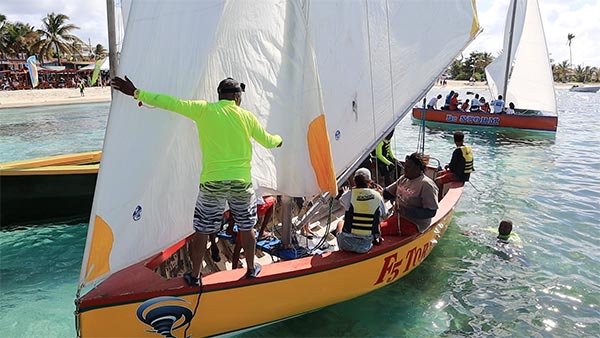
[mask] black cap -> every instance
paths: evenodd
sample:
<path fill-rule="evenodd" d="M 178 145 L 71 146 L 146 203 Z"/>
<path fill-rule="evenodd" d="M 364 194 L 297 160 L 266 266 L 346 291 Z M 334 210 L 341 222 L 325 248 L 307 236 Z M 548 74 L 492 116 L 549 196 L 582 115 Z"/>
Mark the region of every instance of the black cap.
<path fill-rule="evenodd" d="M 245 84 L 237 81 L 230 77 L 228 77 L 220 82 L 217 91 L 219 94 L 223 93 L 227 93 L 244 92 L 245 90 Z"/>

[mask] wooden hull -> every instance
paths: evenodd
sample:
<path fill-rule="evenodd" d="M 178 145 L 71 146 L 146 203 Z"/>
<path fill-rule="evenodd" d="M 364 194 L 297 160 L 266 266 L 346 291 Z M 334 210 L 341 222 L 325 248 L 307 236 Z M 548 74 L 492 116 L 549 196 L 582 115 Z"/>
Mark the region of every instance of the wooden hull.
<path fill-rule="evenodd" d="M 184 331 L 193 336 L 211 336 L 245 329 L 291 317 L 360 296 L 395 282 L 418 266 L 429 254 L 446 230 L 463 190 L 463 183 L 452 183 L 451 188 L 444 198 L 429 230 L 422 234 L 413 237 L 387 236 L 381 246 L 376 246 L 367 254 L 358 254 L 339 251 L 265 265 L 258 278 L 252 280 L 244 279 L 245 269 L 223 271 L 204 276 L 202 289 L 187 287 L 181 278 L 165 279 L 151 270 L 184 244 L 185 240 L 152 258 L 114 274 L 80 299 L 78 321 L 81 337 L 111 337 L 115 336 L 160 337 L 158 331 L 169 332 L 174 336 L 184 337 Z M 175 324 L 167 323 L 160 328 L 158 322 L 167 322 L 174 318 Z M 146 323 L 154 320 L 154 328 Z"/>
<path fill-rule="evenodd" d="M 558 116 L 539 116 L 517 115 L 478 113 L 457 111 L 435 110 L 427 109 L 425 115 L 426 122 L 447 123 L 445 124 L 472 126 L 510 128 L 531 130 L 555 132 L 557 128 Z M 412 117 L 417 120 L 421 120 L 423 109 L 419 108 L 413 108 Z"/>
<path fill-rule="evenodd" d="M 87 153 L 56 156 L 38 159 L 0 164 L 0 210 L 1 208 L 0 224 L 2 228 L 20 225 L 45 223 L 55 221 L 73 221 L 89 217 L 91 209 L 101 153 L 101 151 Z"/>

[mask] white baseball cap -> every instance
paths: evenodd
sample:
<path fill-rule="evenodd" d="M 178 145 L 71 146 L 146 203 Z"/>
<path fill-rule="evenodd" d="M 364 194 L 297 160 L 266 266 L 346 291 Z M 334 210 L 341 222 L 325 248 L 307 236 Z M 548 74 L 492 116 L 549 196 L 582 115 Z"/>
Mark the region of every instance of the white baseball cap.
<path fill-rule="evenodd" d="M 355 172 L 355 176 L 360 175 L 364 177 L 368 180 L 371 180 L 371 173 L 369 169 L 365 168 L 360 168 Z"/>

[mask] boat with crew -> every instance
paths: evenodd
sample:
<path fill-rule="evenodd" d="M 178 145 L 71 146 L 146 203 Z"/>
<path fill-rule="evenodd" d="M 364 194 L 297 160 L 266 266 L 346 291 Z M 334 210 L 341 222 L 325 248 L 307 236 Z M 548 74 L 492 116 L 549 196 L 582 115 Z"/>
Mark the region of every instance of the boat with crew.
<path fill-rule="evenodd" d="M 23 225 L 40 224 L 58 221 L 62 222 L 84 220 L 88 218 L 91 210 L 93 197 L 101 155 L 101 151 L 89 152 L 54 156 L 4 163 L 0 164 L 0 218 L 0 226 L 4 228 Z"/>
<path fill-rule="evenodd" d="M 537 0 L 512 0 L 508 10 L 505 29 L 503 52 L 485 69 L 491 97 L 497 99 L 499 94 L 504 98 L 505 106 L 512 102 L 516 108 L 514 114 L 493 114 L 480 111 L 475 112 L 456 110 L 436 110 L 417 107 L 413 108 L 412 115 L 413 120 L 419 120 L 423 119 L 428 122 L 484 127 L 523 129 L 537 131 L 556 132 L 558 120 L 552 71 L 541 17 Z"/>
<path fill-rule="evenodd" d="M 183 1 L 132 3 L 118 72 L 130 76 L 141 88 L 185 98 L 202 99 L 214 97 L 216 84 L 228 75 L 248 83 L 241 105 L 253 113 L 269 131 L 283 136 L 283 147 L 272 150 L 254 146 L 252 165 L 253 184 L 258 195 L 281 195 L 280 237 L 257 243 L 262 270 L 256 279 L 243 278 L 247 269 L 229 269 L 229 263 L 205 257 L 201 287 L 188 286 L 180 275 L 189 267 L 187 251 L 201 165 L 197 129 L 191 120 L 116 95 L 112 101 L 76 299 L 76 330 L 79 337 L 126 336 L 151 337 L 211 336 L 239 331 L 285 319 L 353 298 L 393 283 L 417 267 L 430 253 L 446 230 L 463 190 L 463 183 L 448 183 L 436 214 L 425 232 L 409 236 L 389 236 L 365 255 L 339 251 L 334 241 L 327 240 L 339 182 L 343 182 L 432 86 L 441 73 L 480 31 L 473 0 L 432 0 L 416 2 L 351 2 L 340 0 L 317 2 L 290 0 L 248 2 L 219 0 L 195 2 Z M 295 230 L 308 223 L 315 229 L 317 217 L 322 218 L 317 243 L 294 239 Z M 419 16 L 447 15 L 444 23 L 430 25 L 425 29 L 417 29 Z M 300 198 L 306 201 L 294 215 L 291 200 Z M 428 48 L 431 40 L 442 41 L 440 48 Z M 432 177 L 438 168 L 430 167 L 426 173 Z M 163 68 L 163 76 L 147 70 Z M 162 63 L 167 54 L 172 62 Z M 140 54 L 157 56 L 140 58 Z"/>

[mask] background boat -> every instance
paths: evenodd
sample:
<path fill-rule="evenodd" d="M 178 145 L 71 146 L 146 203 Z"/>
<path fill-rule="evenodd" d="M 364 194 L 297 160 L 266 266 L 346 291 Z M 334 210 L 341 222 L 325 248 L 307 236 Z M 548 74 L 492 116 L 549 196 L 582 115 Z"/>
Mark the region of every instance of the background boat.
<path fill-rule="evenodd" d="M 476 113 L 443 110 L 439 111 L 428 110 L 424 117 L 426 121 L 431 122 L 487 127 L 496 127 L 535 130 L 550 131 L 556 131 L 558 120 L 552 71 L 548 54 L 543 26 L 537 0 L 512 0 L 508 10 L 505 29 L 503 51 L 485 70 L 492 101 L 502 94 L 506 108 L 511 101 L 516 106 L 515 115 Z M 412 114 L 412 118 L 419 119 L 423 118 L 420 107 L 415 107 Z"/>
<path fill-rule="evenodd" d="M 555 132 L 557 128 L 558 122 L 557 116 L 545 116 L 534 114 L 529 114 L 525 111 L 518 111 L 518 115 L 497 114 L 456 111 L 413 108 L 412 113 L 412 118 L 416 121 L 424 119 L 428 122 L 433 122 L 466 126 L 491 127 Z"/>
<path fill-rule="evenodd" d="M 11 162 L 0 164 L 0 207 L 1 211 L 0 226 L 4 228 L 20 225 L 37 224 L 60 221 L 68 221 L 73 222 L 87 219 L 91 210 L 93 197 L 101 155 L 100 151 L 55 156 Z"/>

